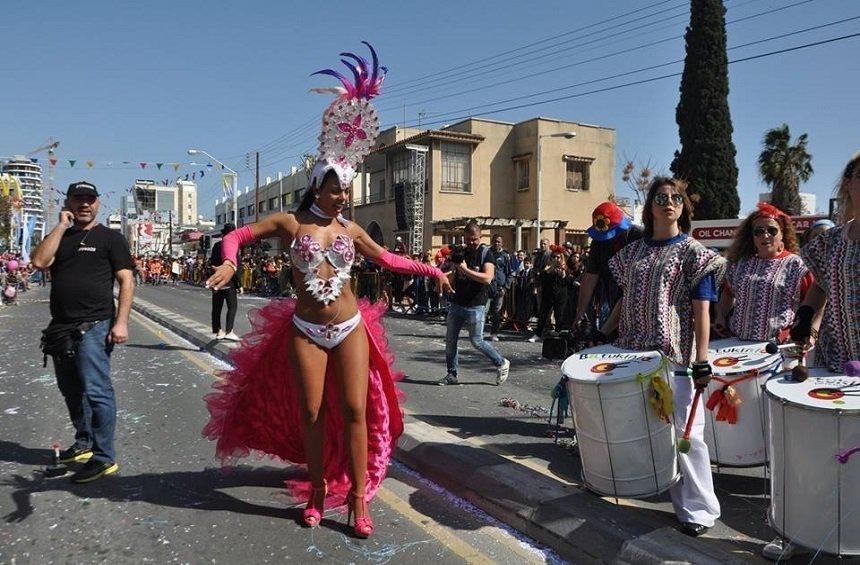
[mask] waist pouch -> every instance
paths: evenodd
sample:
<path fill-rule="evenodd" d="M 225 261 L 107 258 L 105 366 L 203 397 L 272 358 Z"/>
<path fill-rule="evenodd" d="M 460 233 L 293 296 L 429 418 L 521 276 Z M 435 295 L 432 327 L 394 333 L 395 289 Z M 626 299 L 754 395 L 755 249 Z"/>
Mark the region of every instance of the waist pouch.
<path fill-rule="evenodd" d="M 53 323 L 43 330 L 41 339 L 40 348 L 43 354 L 43 367 L 47 367 L 47 357 L 51 356 L 56 359 L 70 359 L 76 357 L 78 346 L 84 334 L 94 326 L 96 322 L 80 322 L 78 323 Z"/>

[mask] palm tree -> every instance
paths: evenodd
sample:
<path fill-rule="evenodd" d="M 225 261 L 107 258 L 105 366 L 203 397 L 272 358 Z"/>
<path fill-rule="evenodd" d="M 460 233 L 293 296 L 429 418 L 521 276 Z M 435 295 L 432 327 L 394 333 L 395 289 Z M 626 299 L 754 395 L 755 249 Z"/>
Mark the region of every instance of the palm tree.
<path fill-rule="evenodd" d="M 791 136 L 788 124 L 783 124 L 779 127 L 769 130 L 765 133 L 763 141 L 763 149 L 758 159 L 759 171 L 762 180 L 771 187 L 771 203 L 791 215 L 797 215 L 801 213 L 801 202 L 799 192 L 800 185 L 809 180 L 813 172 L 811 163 L 812 157 L 807 151 L 807 134 L 803 134 L 798 137 L 795 145 L 791 145 Z"/>

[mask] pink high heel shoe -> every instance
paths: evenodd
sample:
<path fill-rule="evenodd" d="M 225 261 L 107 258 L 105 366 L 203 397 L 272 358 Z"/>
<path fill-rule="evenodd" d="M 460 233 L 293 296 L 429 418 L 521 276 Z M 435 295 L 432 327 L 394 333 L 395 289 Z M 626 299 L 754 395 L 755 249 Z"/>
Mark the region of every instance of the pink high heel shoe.
<path fill-rule="evenodd" d="M 324 506 L 325 498 L 327 494 L 327 484 L 324 479 L 322 487 L 312 487 L 311 495 L 306 508 L 303 513 L 303 520 L 305 524 L 310 527 L 315 527 L 320 523 Z"/>
<path fill-rule="evenodd" d="M 355 536 L 362 538 L 369 538 L 374 529 L 374 524 L 368 513 L 367 503 L 362 496 L 350 491 L 348 494 L 348 524 L 351 520 L 354 513 L 355 519 L 353 527 Z"/>

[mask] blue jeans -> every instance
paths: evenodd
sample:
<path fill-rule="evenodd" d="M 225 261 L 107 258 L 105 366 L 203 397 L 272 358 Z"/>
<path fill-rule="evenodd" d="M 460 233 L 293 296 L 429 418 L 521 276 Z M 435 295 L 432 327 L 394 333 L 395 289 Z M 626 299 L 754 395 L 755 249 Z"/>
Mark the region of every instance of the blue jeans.
<path fill-rule="evenodd" d="M 106 343 L 113 320 L 103 320 L 98 322 L 88 331 L 82 337 L 75 357 L 70 359 L 54 359 L 55 371 L 59 388 L 63 395 L 75 430 L 75 446 L 83 448 L 93 448 L 93 460 L 111 462 L 115 462 L 114 437 L 117 411 L 114 391 L 110 378 L 110 356 L 114 345 Z"/>
<path fill-rule="evenodd" d="M 465 324 L 472 345 L 493 362 L 494 366 L 499 367 L 504 363 L 503 357 L 497 352 L 495 348 L 483 339 L 483 335 L 485 316 L 485 306 L 464 307 L 452 302 L 449 306 L 447 317 L 446 350 L 446 361 L 448 373 L 456 376 L 458 372 L 458 340 L 460 331 Z"/>

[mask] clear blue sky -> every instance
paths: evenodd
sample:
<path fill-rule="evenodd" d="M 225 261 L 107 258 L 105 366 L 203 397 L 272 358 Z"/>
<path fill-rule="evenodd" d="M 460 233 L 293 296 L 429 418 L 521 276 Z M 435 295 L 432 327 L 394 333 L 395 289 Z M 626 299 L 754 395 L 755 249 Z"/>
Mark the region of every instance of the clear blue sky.
<path fill-rule="evenodd" d="M 297 155 L 316 148 L 317 122 L 330 97 L 308 93 L 309 87 L 333 85 L 333 78 L 307 76 L 320 68 L 340 68 L 339 51 L 361 51 L 360 40 L 370 40 L 391 72 L 378 103 L 385 126 L 404 120 L 413 125 L 422 111 L 429 122 L 457 118 L 468 108 L 683 59 L 683 39 L 675 39 L 596 61 L 580 62 L 682 34 L 688 21 L 686 1 L 670 0 L 656 6 L 657 0 L 551 1 L 326 2 L 122 1 L 7 3 L 3 8 L 2 88 L 0 92 L 0 155 L 26 153 L 51 136 L 61 141 L 56 184 L 62 190 L 72 180 L 91 179 L 107 196 L 107 211 L 118 206 L 118 194 L 137 178 L 175 178 L 172 168 L 155 171 L 155 163 L 186 162 L 179 174 L 200 170 L 185 153 L 188 147 L 201 147 L 241 171 L 240 185 L 253 184 L 253 174 L 245 169 L 244 152 L 262 148 L 262 178 L 297 163 Z M 818 207 L 825 210 L 841 168 L 860 143 L 856 125 L 860 107 L 860 37 L 730 66 L 731 104 L 743 212 L 752 208 L 762 187 L 755 165 L 764 131 L 787 122 L 793 134 L 808 133 L 815 175 L 802 189 L 818 194 Z M 679 78 L 670 79 L 489 115 L 513 122 L 540 115 L 616 128 L 619 170 L 626 155 L 667 170 L 678 141 L 675 119 Z M 811 0 L 776 12 L 727 26 L 730 47 L 860 15 L 857 0 Z M 729 51 L 730 60 L 858 32 L 860 19 Z M 801 0 L 728 0 L 728 21 L 796 4 Z M 681 63 L 554 93 L 563 96 L 681 71 Z M 565 33 L 558 39 L 513 54 L 467 72 L 448 69 Z M 212 201 L 221 194 L 216 174 L 199 181 L 201 213 L 212 217 Z M 618 194 L 629 196 L 616 170 Z M 551 71 L 519 82 L 516 77 L 542 71 Z M 643 11 L 601 24 L 597 23 L 638 9 Z M 434 79 L 423 85 L 416 81 L 432 73 Z M 465 94 L 434 100 L 428 99 L 471 90 Z M 538 101 L 550 95 L 504 105 Z M 144 172 L 137 163 L 150 163 Z"/>

